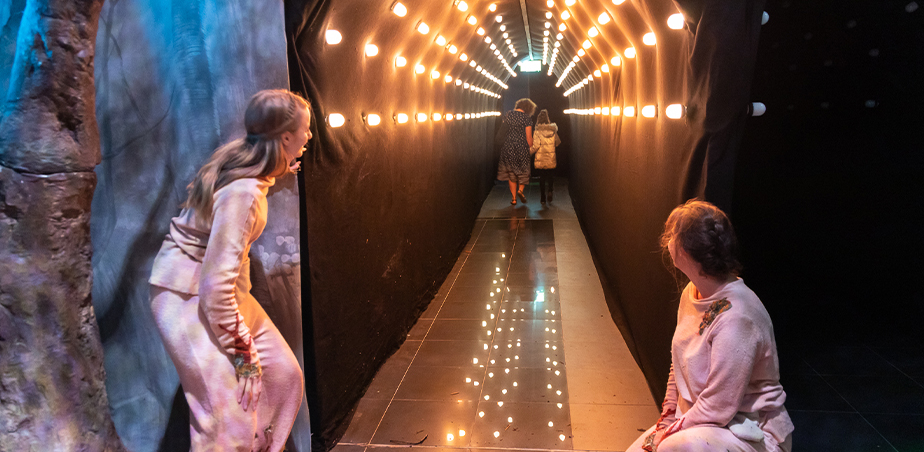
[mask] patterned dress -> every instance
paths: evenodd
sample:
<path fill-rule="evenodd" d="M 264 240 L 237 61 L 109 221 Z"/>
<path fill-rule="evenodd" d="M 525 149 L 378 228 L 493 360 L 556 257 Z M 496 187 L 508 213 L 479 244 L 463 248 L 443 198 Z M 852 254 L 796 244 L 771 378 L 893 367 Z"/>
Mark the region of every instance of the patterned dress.
<path fill-rule="evenodd" d="M 530 116 L 523 112 L 516 110 L 509 111 L 504 119 L 509 125 L 506 138 L 502 147 L 498 171 L 497 180 L 503 180 L 514 181 L 520 184 L 528 184 L 530 175 L 530 154 L 525 129 L 533 126 Z"/>

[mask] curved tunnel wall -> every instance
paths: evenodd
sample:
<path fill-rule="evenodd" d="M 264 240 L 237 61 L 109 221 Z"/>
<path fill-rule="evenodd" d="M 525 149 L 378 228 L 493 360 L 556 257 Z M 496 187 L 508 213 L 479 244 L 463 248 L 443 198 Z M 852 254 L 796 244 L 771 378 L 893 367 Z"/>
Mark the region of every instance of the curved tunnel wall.
<path fill-rule="evenodd" d="M 407 2 L 407 15 L 398 17 L 386 2 L 349 1 L 287 3 L 291 82 L 293 89 L 309 94 L 317 120 L 302 178 L 305 222 L 303 256 L 309 263 L 304 295 L 306 333 L 314 353 L 305 369 L 316 445 L 329 445 L 340 436 L 355 405 L 380 365 L 404 340 L 408 331 L 429 303 L 466 243 L 494 175 L 493 133 L 501 106 L 501 86 L 475 70 L 484 62 L 499 77 L 497 58 L 492 67 L 483 55 L 490 50 L 487 44 L 470 40 L 476 33 L 460 11 L 435 2 Z M 342 39 L 337 45 L 326 42 L 327 31 L 336 30 Z M 331 114 L 342 114 L 346 123 L 339 127 L 332 127 Z M 430 25 L 428 35 L 414 30 L 420 20 Z M 370 125 L 369 114 L 380 115 L 381 125 Z M 378 46 L 376 56 L 366 54 L 367 44 Z M 448 40 L 443 46 L 434 42 L 438 34 Z M 399 55 L 407 61 L 403 68 L 395 64 Z M 407 123 L 397 121 L 401 114 L 407 115 Z M 453 55 L 446 47 L 451 44 L 457 46 Z M 458 59 L 465 52 L 467 61 Z"/>

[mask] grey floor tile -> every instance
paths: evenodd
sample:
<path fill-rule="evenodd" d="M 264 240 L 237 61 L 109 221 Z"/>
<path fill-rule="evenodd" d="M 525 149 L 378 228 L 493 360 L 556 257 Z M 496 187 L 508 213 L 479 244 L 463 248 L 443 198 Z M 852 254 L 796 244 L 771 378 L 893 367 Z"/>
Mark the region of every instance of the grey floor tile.
<path fill-rule="evenodd" d="M 895 450 L 881 434 L 857 413 L 845 413 L 802 411 L 789 411 L 791 417 L 797 429 L 793 434 L 793 451 L 832 452 L 863 452 L 878 451 L 895 452 Z"/>
<path fill-rule="evenodd" d="M 460 286 L 458 287 L 452 287 L 445 299 L 446 302 L 478 302 L 495 300 L 503 297 L 495 291 L 490 291 L 490 288 L 466 286 Z M 491 293 L 495 293 L 492 297 Z"/>
<path fill-rule="evenodd" d="M 856 412 L 856 410 L 848 404 L 846 400 L 825 381 L 823 377 L 816 375 L 790 375 L 781 378 L 781 382 L 787 395 L 785 405 L 789 410 L 832 411 Z"/>
<path fill-rule="evenodd" d="M 504 300 L 512 302 L 539 301 L 560 302 L 559 296 L 560 290 L 554 288 L 555 286 L 546 287 L 526 286 L 509 286 L 502 292 Z"/>
<path fill-rule="evenodd" d="M 445 320 L 435 319 L 426 338 L 429 341 L 453 341 L 462 338 L 468 340 L 479 339 L 491 339 L 490 324 L 484 327 L 481 321 L 469 319 L 455 320 Z"/>
<path fill-rule="evenodd" d="M 545 271 L 519 272 L 510 272 L 507 276 L 507 285 L 512 286 L 547 287 L 559 286 L 559 280 L 556 268 L 547 266 Z"/>
<path fill-rule="evenodd" d="M 394 400 L 385 414 L 379 427 L 372 440 L 372 444 L 396 446 L 395 440 L 405 444 L 417 442 L 426 438 L 425 444 L 433 446 L 467 446 L 470 442 L 477 405 L 473 402 L 443 402 Z"/>
<path fill-rule="evenodd" d="M 553 367 L 552 362 L 564 363 L 564 348 L 560 342 L 525 341 L 500 341 L 496 340 L 490 351 L 488 364 L 494 366 L 536 367 L 540 368 Z M 492 364 L 493 359 L 496 363 Z"/>
<path fill-rule="evenodd" d="M 896 375 L 864 375 L 854 376 L 850 375 L 824 376 L 825 380 L 852 406 L 861 413 L 904 414 L 913 414 L 924 415 L 924 389 L 912 379 L 903 375 Z"/>
<path fill-rule="evenodd" d="M 449 402 L 461 400 L 475 401 L 479 399 L 483 388 L 481 385 L 485 375 L 485 368 L 473 366 L 455 367 L 411 366 L 404 378 L 395 396 L 395 400 L 415 400 L 444 401 Z"/>
<path fill-rule="evenodd" d="M 423 342 L 413 361 L 413 366 L 441 366 L 464 367 L 472 365 L 474 359 L 479 359 L 479 364 L 485 362 L 488 356 L 489 341 L 468 340 L 448 341 L 432 341 L 428 340 Z"/>
<path fill-rule="evenodd" d="M 653 425 L 659 417 L 659 410 L 652 404 L 638 405 L 577 404 L 572 402 L 570 408 L 572 424 L 572 431 L 574 436 L 573 443 L 575 449 L 601 451 L 625 451 L 642 433 Z"/>
<path fill-rule="evenodd" d="M 450 303 L 445 303 L 439 311 L 437 318 L 441 320 L 461 319 L 484 320 L 492 320 L 491 315 L 497 316 L 499 309 L 500 303 L 495 303 L 489 302 L 485 303 L 479 302 L 454 302 Z"/>
<path fill-rule="evenodd" d="M 488 272 L 474 272 L 460 273 L 459 277 L 454 282 L 453 289 L 468 286 L 476 286 L 482 288 L 486 291 L 494 289 L 502 288 L 506 285 L 506 281 L 501 281 L 506 279 L 506 270 L 503 269 L 499 272 L 494 271 Z"/>
<path fill-rule="evenodd" d="M 881 356 L 865 346 L 846 346 L 842 347 L 821 347 L 801 350 L 801 358 L 817 372 L 822 375 L 878 375 L 886 373 L 896 374 L 900 372 Z"/>
<path fill-rule="evenodd" d="M 864 414 L 863 417 L 873 425 L 879 433 L 895 447 L 900 452 L 919 452 L 924 451 L 924 415 L 912 415 L 902 414 L 894 415 L 872 414 Z"/>
<path fill-rule="evenodd" d="M 472 445 L 480 447 L 518 448 L 572 449 L 570 413 L 567 404 L 560 408 L 554 403 L 504 403 L 501 407 L 496 403 L 482 401 L 478 408 L 479 414 L 484 411 L 484 416 L 477 418 L 471 440 Z"/>
<path fill-rule="evenodd" d="M 924 377 L 924 352 L 921 348 L 915 347 L 876 347 L 871 349 L 903 373 L 911 377 Z"/>
<path fill-rule="evenodd" d="M 507 302 L 500 304 L 498 316 L 503 319 L 520 319 L 541 320 L 550 319 L 561 320 L 561 307 L 560 303 L 554 302 Z"/>
<path fill-rule="evenodd" d="M 433 323 L 433 319 L 428 319 L 420 318 L 415 324 L 408 333 L 407 340 L 422 340 L 428 333 Z"/>
<path fill-rule="evenodd" d="M 540 367 L 528 368 L 518 367 L 488 366 L 483 385 L 482 400 L 484 395 L 491 396 L 488 401 L 521 402 L 562 403 L 565 407 L 568 402 L 567 379 L 564 369 Z"/>
<path fill-rule="evenodd" d="M 348 443 L 357 443 L 366 444 L 371 440 L 374 433 L 386 411 L 391 400 L 369 399 L 363 398 L 358 405 L 347 430 L 339 442 Z"/>
<path fill-rule="evenodd" d="M 495 326 L 494 335 L 495 341 L 551 341 L 560 342 L 562 338 L 561 322 L 546 320 L 506 319 L 500 319 Z"/>

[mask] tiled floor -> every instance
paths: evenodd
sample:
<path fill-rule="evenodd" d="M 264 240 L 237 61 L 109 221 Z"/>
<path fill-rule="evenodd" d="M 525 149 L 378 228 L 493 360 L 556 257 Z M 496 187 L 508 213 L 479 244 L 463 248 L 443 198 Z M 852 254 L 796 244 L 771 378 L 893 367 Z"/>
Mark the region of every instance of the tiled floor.
<path fill-rule="evenodd" d="M 794 450 L 827 451 L 881 451 L 924 452 L 924 354 L 919 347 L 822 346 L 815 345 L 810 347 L 781 347 L 779 353 L 781 360 L 781 381 L 787 393 L 787 407 L 795 424 Z"/>
<path fill-rule="evenodd" d="M 645 381 L 608 313 L 600 283 L 563 180 L 559 180 L 554 201 L 546 207 L 538 203 L 538 187 L 531 185 L 527 205 L 510 206 L 506 186 L 496 186 L 484 204 L 470 242 L 449 277 L 400 350 L 384 365 L 359 405 L 350 427 L 334 451 L 355 452 L 395 449 L 418 451 L 580 450 L 622 451 L 659 416 Z M 788 395 L 786 405 L 796 426 L 793 451 L 831 452 L 924 452 L 924 344 L 906 344 L 901 347 L 856 346 L 832 347 L 806 342 L 810 346 L 780 347 L 781 381 Z"/>
<path fill-rule="evenodd" d="M 538 187 L 531 185 L 527 205 L 510 206 L 507 188 L 498 184 L 486 200 L 468 245 L 436 297 L 410 333 L 404 346 L 384 365 L 360 403 L 348 430 L 334 451 L 370 451 L 397 448 L 426 451 L 451 450 L 584 450 L 621 451 L 658 418 L 658 411 L 643 376 L 610 316 L 587 245 L 571 206 L 566 184 L 559 180 L 554 201 L 543 207 L 538 201 Z"/>

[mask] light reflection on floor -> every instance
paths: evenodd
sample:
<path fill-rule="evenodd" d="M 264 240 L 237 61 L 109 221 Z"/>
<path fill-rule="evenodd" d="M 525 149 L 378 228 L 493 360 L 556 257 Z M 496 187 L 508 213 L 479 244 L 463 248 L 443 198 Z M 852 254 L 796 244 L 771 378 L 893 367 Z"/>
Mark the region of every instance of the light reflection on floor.
<path fill-rule="evenodd" d="M 611 319 L 582 233 L 573 212 L 564 182 L 559 183 L 554 204 L 540 206 L 537 193 L 528 193 L 531 203 L 510 207 L 505 187 L 497 186 L 486 201 L 469 245 L 426 312 L 414 327 L 402 348 L 384 365 L 360 403 L 349 428 L 334 451 L 384 450 L 399 447 L 415 450 L 624 450 L 637 435 L 657 418 L 657 410 L 643 378 Z"/>

